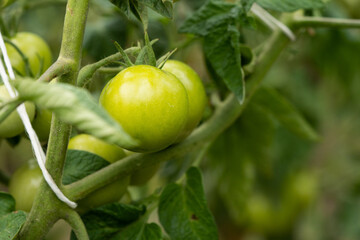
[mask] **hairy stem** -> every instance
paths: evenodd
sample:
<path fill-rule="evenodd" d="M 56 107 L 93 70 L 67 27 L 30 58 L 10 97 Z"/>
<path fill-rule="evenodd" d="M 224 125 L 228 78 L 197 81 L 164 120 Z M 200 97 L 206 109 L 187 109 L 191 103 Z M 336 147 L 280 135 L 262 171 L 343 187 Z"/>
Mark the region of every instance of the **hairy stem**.
<path fill-rule="evenodd" d="M 68 210 L 64 212 L 64 216 L 63 217 L 66 222 L 68 222 L 74 231 L 75 234 L 78 240 L 88 240 L 89 238 L 89 237 L 84 224 L 79 215 L 75 210 L 69 209 Z"/>
<path fill-rule="evenodd" d="M 82 49 L 82 44 L 88 8 L 88 0 L 69 0 L 66 9 L 62 44 L 59 58 L 52 68 L 43 78 L 50 77 L 60 74 L 59 81 L 75 84 L 78 73 L 80 64 Z M 62 212 L 69 207 L 57 198 L 48 185 L 43 181 L 34 202 L 33 206 L 19 235 L 20 239 L 30 240 L 35 239 L 43 239 L 53 224 L 62 217 Z M 68 142 L 70 134 L 71 128 L 68 124 L 62 122 L 53 115 L 47 155 L 46 166 L 57 185 L 61 187 L 61 180 Z M 61 68 L 64 68 L 64 72 L 59 73 Z M 83 231 L 80 229 L 73 229 L 76 231 Z M 82 227 L 75 224 L 74 227 Z M 59 63 L 63 63 L 61 66 Z"/>

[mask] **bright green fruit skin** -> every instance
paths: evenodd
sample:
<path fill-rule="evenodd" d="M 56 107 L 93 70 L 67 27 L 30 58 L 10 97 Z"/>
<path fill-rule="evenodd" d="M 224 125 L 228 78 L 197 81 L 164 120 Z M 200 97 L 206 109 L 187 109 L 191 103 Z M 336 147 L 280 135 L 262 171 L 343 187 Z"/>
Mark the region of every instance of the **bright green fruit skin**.
<path fill-rule="evenodd" d="M 123 149 L 115 145 L 109 144 L 90 135 L 80 134 L 70 139 L 68 149 L 80 150 L 89 152 L 97 155 L 101 157 L 111 163 L 115 162 L 119 160 L 125 156 Z M 79 211 L 85 212 L 89 209 L 97 207 L 105 204 L 117 201 L 121 198 L 126 191 L 130 181 L 130 176 L 125 178 L 119 179 L 105 186 L 90 194 L 85 198 L 78 201 L 79 207 Z"/>
<path fill-rule="evenodd" d="M 185 129 L 182 133 L 178 138 L 176 142 L 179 142 L 188 136 L 192 131 L 199 123 L 202 118 L 206 106 L 207 100 L 206 93 L 202 82 L 200 78 L 196 72 L 188 65 L 182 62 L 175 60 L 168 60 L 163 67 L 162 70 L 169 72 L 175 75 L 182 83 L 185 87 L 188 95 L 189 105 L 189 113 Z"/>
<path fill-rule="evenodd" d="M 52 117 L 52 113 L 50 111 L 43 109 L 38 108 L 36 111 L 36 115 L 32 123 L 32 125 L 38 137 L 41 142 L 47 142 L 49 137 L 51 124 Z"/>
<path fill-rule="evenodd" d="M 10 114 L 4 121 L 0 123 L 0 138 L 10 138 L 16 136 L 20 134 L 24 131 L 24 126 L 16 110 Z M 35 112 L 35 106 L 33 103 L 27 102 L 26 101 L 25 106 L 25 107 L 31 122 L 34 118 Z M 0 89 L 0 99 L 4 99 L 5 100 L 10 99 L 10 96 L 5 86 L 1 84 Z"/>
<path fill-rule="evenodd" d="M 16 171 L 11 178 L 9 185 L 9 193 L 15 198 L 16 204 L 16 210 L 21 210 L 29 212 L 32 206 L 35 197 L 39 188 L 42 178 L 42 173 L 35 160 L 31 159 L 26 163 L 18 169 Z"/>
<path fill-rule="evenodd" d="M 80 134 L 70 139 L 68 147 L 68 149 L 72 149 L 86 151 L 97 155 L 101 157 L 111 163 L 112 163 L 125 157 L 126 155 L 123 149 L 115 145 L 109 144 L 101 140 L 90 135 L 84 134 Z"/>
<path fill-rule="evenodd" d="M 42 38 L 35 34 L 27 32 L 18 32 L 11 40 L 22 52 L 28 59 L 30 65 L 30 69 L 35 77 L 41 74 L 51 65 L 52 61 L 52 56 L 50 48 L 47 44 Z M 15 69 L 21 74 L 25 76 L 26 72 L 25 64 L 22 57 L 16 49 L 11 45 L 7 43 L 6 46 L 7 52 L 14 70 Z"/>
<path fill-rule="evenodd" d="M 138 152 L 155 152 L 163 149 L 174 143 L 185 127 L 188 117 L 188 99 L 185 87 L 175 76 L 171 74 L 154 67 L 145 65 L 137 65 L 125 69 L 118 74 L 106 85 L 101 94 L 100 99 L 100 103 L 107 111 L 124 129 L 129 135 L 138 140 L 139 144 L 136 148 L 127 150 Z"/>

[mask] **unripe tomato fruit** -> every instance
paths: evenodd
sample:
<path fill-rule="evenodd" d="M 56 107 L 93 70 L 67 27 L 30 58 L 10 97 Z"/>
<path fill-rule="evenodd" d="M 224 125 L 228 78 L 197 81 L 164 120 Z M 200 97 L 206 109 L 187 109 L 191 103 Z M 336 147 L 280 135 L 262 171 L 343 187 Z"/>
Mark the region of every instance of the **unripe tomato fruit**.
<path fill-rule="evenodd" d="M 24 126 L 19 116 L 17 111 L 15 110 L 2 122 L 0 124 L 0 138 L 10 138 L 16 136 L 20 134 L 24 131 Z M 35 106 L 33 103 L 29 102 L 25 102 L 25 107 L 31 122 L 33 120 L 35 113 Z M 10 99 L 10 96 L 5 86 L 1 84 L 0 89 L 0 99 L 5 100 Z"/>
<path fill-rule="evenodd" d="M 179 142 L 188 136 L 192 131 L 199 123 L 202 118 L 206 105 L 207 99 L 205 90 L 202 82 L 200 78 L 196 72 L 188 65 L 182 62 L 175 60 L 168 60 L 163 67 L 162 70 L 169 72 L 175 75 L 182 83 L 186 89 L 188 95 L 189 105 L 189 113 L 186 125 L 184 130 L 177 140 Z"/>
<path fill-rule="evenodd" d="M 159 69 L 155 67 L 144 65 L 137 65 L 125 69 L 118 74 L 106 85 L 101 94 L 100 99 L 100 103 L 107 111 L 123 128 L 127 133 L 140 143 L 136 148 L 127 150 L 139 152 L 155 152 L 163 149 L 174 143 L 183 130 L 187 122 L 188 116 L 188 98 L 185 87 L 175 76 Z"/>
<path fill-rule="evenodd" d="M 115 145 L 109 144 L 90 135 L 80 134 L 70 139 L 68 149 L 80 150 L 89 152 L 97 155 L 101 157 L 110 163 L 112 163 L 119 160 L 125 156 L 123 149 Z M 128 184 L 129 186 L 130 177 L 126 177 L 117 180 L 97 190 L 79 201 L 78 202 L 80 211 L 85 211 L 89 209 L 109 203 L 117 201 L 121 198 L 126 191 Z"/>
<path fill-rule="evenodd" d="M 52 114 L 50 111 L 43 109 L 38 108 L 36 111 L 36 114 L 34 119 L 32 123 L 32 125 L 40 141 L 43 142 L 48 141 L 49 136 L 50 132 L 51 122 L 52 118 Z"/>
<path fill-rule="evenodd" d="M 16 204 L 16 210 L 21 210 L 29 212 L 32 206 L 35 197 L 39 188 L 42 178 L 42 173 L 35 160 L 31 159 L 19 168 L 15 172 L 12 176 L 9 185 L 9 193 L 15 198 Z"/>
<path fill-rule="evenodd" d="M 10 39 L 12 43 L 14 43 L 28 59 L 30 67 L 30 69 L 34 76 L 37 76 L 41 74 L 51 65 L 52 61 L 52 56 L 50 48 L 47 44 L 42 38 L 35 34 L 28 32 L 18 32 L 14 37 Z M 16 49 L 10 44 L 6 43 L 6 47 L 7 51 L 9 57 L 13 68 L 15 69 L 21 74 L 25 76 L 26 74 L 26 67 L 22 57 Z"/>

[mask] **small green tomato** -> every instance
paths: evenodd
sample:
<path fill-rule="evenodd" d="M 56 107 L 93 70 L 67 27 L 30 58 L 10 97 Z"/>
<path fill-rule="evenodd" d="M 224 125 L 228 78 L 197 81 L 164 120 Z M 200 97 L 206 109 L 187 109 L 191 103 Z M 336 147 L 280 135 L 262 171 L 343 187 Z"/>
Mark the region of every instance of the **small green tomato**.
<path fill-rule="evenodd" d="M 0 138 L 9 138 L 14 137 L 20 134 L 24 131 L 24 126 L 19 116 L 17 111 L 16 110 L 10 114 L 4 121 L 0 123 Z M 26 110 L 31 122 L 34 118 L 35 112 L 35 106 L 34 104 L 30 102 L 26 102 L 25 105 Z M 10 96 L 5 86 L 1 84 L 0 89 L 0 101 L 5 101 L 10 99 Z"/>
<path fill-rule="evenodd" d="M 31 71 L 34 76 L 37 76 L 41 74 L 51 65 L 52 61 L 52 54 L 50 49 L 48 45 L 42 38 L 37 35 L 33 33 L 27 32 L 18 32 L 14 37 L 10 39 L 13 44 L 15 44 L 28 59 Z M 26 73 L 25 63 L 22 57 L 16 49 L 10 44 L 6 42 L 6 49 L 12 65 L 15 70 L 25 77 Z"/>
<path fill-rule="evenodd" d="M 42 178 L 42 173 L 35 160 L 31 159 L 18 169 L 15 172 L 12 176 L 10 180 L 9 187 L 9 193 L 15 198 L 16 204 L 16 210 L 21 210 L 29 212 L 31 209 L 34 200 L 40 185 Z"/>

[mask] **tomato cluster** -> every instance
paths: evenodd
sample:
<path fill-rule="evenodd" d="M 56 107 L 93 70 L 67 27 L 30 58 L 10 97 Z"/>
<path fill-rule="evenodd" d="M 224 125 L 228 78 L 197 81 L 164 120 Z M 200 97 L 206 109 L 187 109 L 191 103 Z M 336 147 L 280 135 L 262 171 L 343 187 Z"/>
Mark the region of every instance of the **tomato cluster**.
<path fill-rule="evenodd" d="M 161 150 L 176 142 L 183 140 L 198 124 L 201 119 L 206 103 L 206 96 L 204 88 L 200 79 L 194 70 L 187 65 L 178 61 L 168 60 L 162 71 L 155 67 L 144 65 L 138 65 L 127 68 L 118 74 L 106 85 L 101 94 L 100 99 L 100 103 L 108 112 L 124 129 L 129 134 L 134 138 L 140 142 L 136 148 L 128 150 L 139 152 L 153 152 Z"/>

